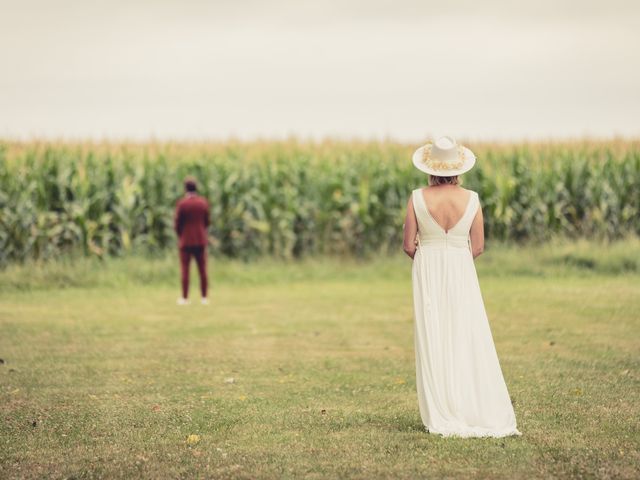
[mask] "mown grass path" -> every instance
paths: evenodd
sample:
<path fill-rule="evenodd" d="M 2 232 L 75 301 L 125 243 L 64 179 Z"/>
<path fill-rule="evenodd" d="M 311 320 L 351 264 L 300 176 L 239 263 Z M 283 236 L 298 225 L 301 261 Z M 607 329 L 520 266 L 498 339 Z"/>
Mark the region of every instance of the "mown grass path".
<path fill-rule="evenodd" d="M 398 265 L 403 274 L 378 276 L 365 275 L 277 282 L 215 284 L 210 306 L 176 307 L 177 290 L 161 285 L 1 292 L 0 297 L 0 452 L 0 478 L 178 478 L 533 478 L 636 478 L 640 475 L 639 382 L 640 281 L 638 276 L 571 275 L 555 278 L 540 276 L 486 276 L 480 280 L 496 344 L 523 437 L 500 439 L 445 439 L 423 432 L 415 393 L 411 291 L 406 262 Z"/>

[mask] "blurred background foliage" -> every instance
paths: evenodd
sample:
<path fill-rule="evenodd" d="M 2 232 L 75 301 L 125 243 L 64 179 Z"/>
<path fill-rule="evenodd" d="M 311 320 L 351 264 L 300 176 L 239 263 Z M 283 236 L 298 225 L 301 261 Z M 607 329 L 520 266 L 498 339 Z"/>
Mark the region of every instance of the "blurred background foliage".
<path fill-rule="evenodd" d="M 290 258 L 324 254 L 361 257 L 376 253 L 386 253 L 400 249 L 406 203 L 411 190 L 427 183 L 425 175 L 414 169 L 409 158 L 415 146 L 389 142 L 304 142 L 294 140 L 278 142 L 172 143 L 120 144 L 108 143 L 0 142 L 0 265 L 32 259 L 45 260 L 63 255 L 114 256 L 131 252 L 158 253 L 175 246 L 173 207 L 183 192 L 182 179 L 189 174 L 199 178 L 199 190 L 211 203 L 210 250 L 216 256 L 249 259 L 260 257 Z M 640 235 L 640 141 L 614 140 L 523 144 L 471 144 L 479 159 L 476 167 L 464 177 L 464 187 L 478 191 L 483 206 L 487 239 L 521 243 L 540 243 L 557 237 L 608 240 Z"/>

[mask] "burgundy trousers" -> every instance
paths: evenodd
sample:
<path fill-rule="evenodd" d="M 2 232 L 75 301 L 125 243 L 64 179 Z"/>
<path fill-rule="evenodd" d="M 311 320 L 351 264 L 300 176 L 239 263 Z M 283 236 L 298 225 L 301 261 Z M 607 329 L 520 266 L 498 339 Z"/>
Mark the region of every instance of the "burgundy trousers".
<path fill-rule="evenodd" d="M 191 257 L 195 258 L 199 273 L 201 294 L 203 298 L 207 296 L 208 281 L 207 277 L 206 262 L 207 255 L 205 246 L 192 246 L 188 247 L 183 247 L 179 249 L 179 254 L 181 266 L 181 272 L 182 294 L 184 299 L 188 298 L 189 286 L 189 270 Z"/>

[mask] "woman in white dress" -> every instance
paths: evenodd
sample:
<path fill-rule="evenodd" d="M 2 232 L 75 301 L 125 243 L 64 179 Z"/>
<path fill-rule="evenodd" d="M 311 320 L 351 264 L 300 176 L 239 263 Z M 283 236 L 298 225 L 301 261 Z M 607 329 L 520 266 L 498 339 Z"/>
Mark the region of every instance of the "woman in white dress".
<path fill-rule="evenodd" d="M 458 176 L 472 168 L 476 158 L 469 149 L 457 145 L 451 137 L 443 137 L 420 148 L 413 154 L 413 163 L 420 170 L 430 175 L 429 187 L 414 190 L 408 202 L 404 234 L 404 250 L 413 260 L 412 278 L 415 315 L 415 348 L 417 389 L 421 418 L 428 432 L 449 436 L 472 437 L 500 437 L 520 434 L 516 427 L 516 419 L 497 356 L 481 294 L 473 259 L 482 253 L 484 245 L 483 217 L 477 193 L 459 187 Z"/>

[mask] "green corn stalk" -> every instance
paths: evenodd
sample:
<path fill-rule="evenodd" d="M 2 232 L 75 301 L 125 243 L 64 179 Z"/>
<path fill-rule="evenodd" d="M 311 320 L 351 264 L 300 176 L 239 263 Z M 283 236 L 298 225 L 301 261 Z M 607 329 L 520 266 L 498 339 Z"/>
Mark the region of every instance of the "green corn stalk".
<path fill-rule="evenodd" d="M 172 221 L 174 204 L 182 194 L 182 180 L 188 173 L 200 179 L 200 191 L 211 203 L 210 250 L 215 255 L 249 259 L 265 256 L 287 259 L 322 254 L 362 257 L 399 251 L 407 199 L 411 190 L 427 183 L 426 177 L 412 167 L 410 159 L 414 146 L 391 143 L 336 142 L 306 143 L 291 141 L 206 144 L 114 144 L 110 145 L 0 142 L 0 265 L 32 259 L 47 259 L 65 255 L 93 255 L 101 257 L 134 253 L 157 253 L 176 247 Z M 640 234 L 640 142 L 616 141 L 605 142 L 544 143 L 520 145 L 472 145 L 479 159 L 476 168 L 464 176 L 464 185 L 479 192 L 483 207 L 487 239 L 518 242 L 541 242 L 557 236 L 611 239 Z"/>

